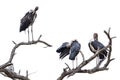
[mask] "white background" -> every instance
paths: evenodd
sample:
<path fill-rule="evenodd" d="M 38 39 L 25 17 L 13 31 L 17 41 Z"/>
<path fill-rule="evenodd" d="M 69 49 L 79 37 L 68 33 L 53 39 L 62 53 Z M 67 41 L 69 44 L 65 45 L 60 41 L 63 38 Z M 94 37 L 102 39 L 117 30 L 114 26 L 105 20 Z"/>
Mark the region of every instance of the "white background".
<path fill-rule="evenodd" d="M 74 39 L 77 39 L 81 44 L 82 45 L 81 50 L 84 54 L 86 59 L 87 59 L 94 54 L 90 52 L 90 51 L 88 47 L 88 43 L 92 38 L 92 34 L 96 31 L 99 35 L 99 40 L 105 45 L 107 45 L 108 41 L 106 36 L 103 32 L 104 30 L 108 30 L 109 27 L 111 27 L 111 36 L 117 36 L 117 38 L 113 40 L 113 45 L 112 58 L 116 59 L 110 63 L 108 71 L 104 71 L 93 74 L 77 74 L 69 78 L 65 78 L 65 80 L 114 80 L 119 79 L 120 63 L 120 53 L 119 49 L 120 39 L 119 35 L 120 19 L 120 4 L 119 0 L 65 0 L 1 0 L 0 3 L 0 57 L 0 64 L 4 63 L 9 59 L 10 53 L 14 45 L 11 41 L 15 41 L 17 43 L 24 41 L 27 41 L 27 32 L 19 32 L 20 22 L 20 20 L 28 10 L 33 9 L 36 7 L 34 6 L 39 6 L 38 15 L 36 20 L 33 26 L 34 28 L 34 37 L 36 41 L 40 34 L 42 34 L 43 35 L 41 39 L 47 42 L 52 45 L 53 45 L 53 47 L 47 48 L 43 48 L 45 45 L 40 44 L 28 46 L 23 46 L 19 47 L 16 51 L 16 54 L 13 60 L 15 70 L 17 73 L 20 69 L 22 75 L 25 75 L 27 69 L 30 73 L 29 78 L 32 80 L 41 80 L 39 79 L 48 80 L 55 80 L 59 77 L 62 72 L 64 67 L 66 67 L 65 62 L 69 64 L 70 68 L 72 66 L 70 60 L 68 60 L 68 57 L 62 60 L 59 59 L 59 55 L 60 54 L 56 53 L 56 50 L 62 43 L 66 41 L 70 41 Z M 86 67 L 87 68 L 91 68 L 95 66 L 95 62 L 94 60 L 91 64 Z M 0 76 L 0 80 L 12 80 L 1 75 Z M 83 61 L 82 60 L 81 55 L 79 55 L 79 62 Z"/>

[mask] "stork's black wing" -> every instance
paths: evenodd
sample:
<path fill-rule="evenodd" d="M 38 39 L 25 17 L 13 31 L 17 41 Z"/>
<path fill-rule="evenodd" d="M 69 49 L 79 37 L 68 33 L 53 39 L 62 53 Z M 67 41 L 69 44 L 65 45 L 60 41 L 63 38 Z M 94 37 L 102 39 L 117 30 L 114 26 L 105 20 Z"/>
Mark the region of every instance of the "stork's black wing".
<path fill-rule="evenodd" d="M 71 60 L 75 60 L 75 58 L 78 54 L 80 50 L 81 46 L 79 42 L 77 41 L 73 41 L 73 44 L 72 42 L 71 46 L 69 54 L 70 53 L 69 59 Z"/>
<path fill-rule="evenodd" d="M 61 60 L 62 59 L 68 55 L 69 55 L 69 52 L 70 48 L 65 48 L 61 53 L 59 56 Z"/>
<path fill-rule="evenodd" d="M 34 24 L 36 17 L 37 19 L 37 15 L 36 11 L 34 11 L 31 16 L 31 25 L 33 25 L 33 22 Z"/>
<path fill-rule="evenodd" d="M 23 18 L 21 19 L 20 26 L 20 32 L 25 30 L 29 27 L 33 20 L 33 12 L 31 11 L 32 12 L 27 12 Z"/>
<path fill-rule="evenodd" d="M 91 47 L 90 48 L 90 43 L 91 43 L 91 45 L 95 50 L 101 49 L 105 47 L 102 43 L 96 40 L 89 43 L 89 47 L 92 52 L 94 53 L 96 52 L 92 51 Z M 103 50 L 99 55 L 100 60 L 101 59 L 102 59 L 106 58 L 104 57 L 107 56 L 107 50 Z"/>
<path fill-rule="evenodd" d="M 60 53 L 60 59 L 62 59 L 68 55 L 69 53 L 69 49 L 71 48 L 68 47 L 69 43 L 68 42 L 64 42 L 56 51 L 56 52 Z"/>

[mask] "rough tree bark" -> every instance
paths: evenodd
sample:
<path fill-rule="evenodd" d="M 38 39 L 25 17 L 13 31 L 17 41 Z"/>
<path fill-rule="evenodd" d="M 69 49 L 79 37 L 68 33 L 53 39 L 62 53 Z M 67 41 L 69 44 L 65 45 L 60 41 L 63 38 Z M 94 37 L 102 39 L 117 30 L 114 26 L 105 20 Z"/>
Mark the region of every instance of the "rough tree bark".
<path fill-rule="evenodd" d="M 109 41 L 107 46 L 105 46 L 105 48 L 98 50 L 97 50 L 96 54 L 95 54 L 88 59 L 83 61 L 83 62 L 79 64 L 79 66 L 74 69 L 70 69 L 70 68 L 66 63 L 67 67 L 63 69 L 63 71 L 59 77 L 58 76 L 57 80 L 62 80 L 67 76 L 68 77 L 72 76 L 77 73 L 91 73 L 89 74 L 101 71 L 108 70 L 108 68 L 107 68 L 109 64 L 113 59 L 114 61 L 114 58 L 111 59 L 112 45 L 112 39 L 116 37 L 111 37 L 110 34 L 110 27 L 108 31 L 109 32 L 105 31 L 104 32 L 106 35 Z M 104 50 L 107 49 L 108 49 L 108 55 L 107 60 L 103 67 L 99 67 L 101 63 L 97 65 L 95 66 L 97 67 L 93 67 L 92 69 L 81 69 L 85 66 L 95 58 L 96 58 L 99 53 Z"/>
<path fill-rule="evenodd" d="M 89 74 L 101 71 L 107 70 L 109 69 L 108 66 L 111 61 L 115 59 L 113 57 L 111 60 L 112 45 L 112 39 L 116 37 L 111 37 L 110 34 L 110 27 L 108 31 L 109 32 L 105 31 L 104 32 L 106 35 L 109 41 L 107 46 L 105 46 L 105 48 L 98 50 L 97 50 L 96 54 L 95 54 L 88 59 L 86 60 L 84 60 L 84 56 L 82 53 L 83 57 L 83 62 L 80 63 L 79 66 L 74 69 L 70 69 L 69 65 L 67 63 L 66 65 L 67 67 L 63 69 L 63 71 L 61 75 L 56 79 L 59 80 L 63 80 L 66 76 L 68 77 L 72 76 L 77 73 L 91 73 Z M 20 72 L 16 73 L 13 69 L 9 68 L 11 69 L 7 68 L 11 66 L 14 67 L 11 65 L 13 65 L 12 61 L 15 55 L 15 53 L 16 49 L 20 47 L 21 46 L 26 45 L 30 45 L 39 43 L 43 43 L 44 44 L 48 47 L 52 47 L 53 46 L 44 41 L 40 40 L 41 36 L 41 34 L 38 39 L 39 40 L 26 42 L 15 43 L 13 40 L 13 42 L 15 45 L 12 50 L 10 56 L 9 60 L 5 63 L 1 65 L 0 66 L 0 73 L 7 77 L 11 78 L 13 80 L 19 79 L 20 80 L 31 80 L 28 78 L 29 74 L 28 76 L 28 71 L 26 71 L 26 75 L 25 76 L 21 75 L 20 76 Z M 108 49 L 109 53 L 108 51 L 108 55 L 106 63 L 105 62 L 104 66 L 100 67 L 93 67 L 92 69 L 81 69 L 88 64 L 95 58 L 96 58 L 99 53 L 104 50 L 107 49 Z M 98 65 L 100 66 L 100 64 Z"/>
<path fill-rule="evenodd" d="M 0 73 L 7 77 L 11 78 L 13 80 L 17 80 L 15 79 L 20 80 L 31 80 L 27 77 L 30 75 L 28 75 L 28 71 L 26 71 L 26 76 L 20 75 L 20 71 L 19 73 L 17 73 L 12 69 L 7 67 L 13 66 L 11 67 L 14 68 L 13 65 L 12 61 L 15 55 L 15 53 L 16 49 L 23 45 L 30 45 L 39 43 L 43 43 L 44 44 L 48 47 L 52 47 L 53 46 L 44 41 L 40 40 L 41 36 L 41 34 L 38 39 L 39 40 L 34 41 L 24 42 L 16 43 L 13 41 L 12 41 L 15 45 L 12 50 L 10 56 L 9 60 L 5 63 L 1 65 L 0 66 Z"/>

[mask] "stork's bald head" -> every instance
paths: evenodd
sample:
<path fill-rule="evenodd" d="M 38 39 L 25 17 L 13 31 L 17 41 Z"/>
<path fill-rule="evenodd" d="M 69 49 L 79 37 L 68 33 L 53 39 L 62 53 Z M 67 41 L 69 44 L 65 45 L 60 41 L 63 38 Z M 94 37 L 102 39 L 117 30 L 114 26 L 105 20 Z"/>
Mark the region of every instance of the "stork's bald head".
<path fill-rule="evenodd" d="M 36 12 L 39 8 L 37 5 L 35 8 L 35 10 Z"/>
<path fill-rule="evenodd" d="M 94 40 L 98 40 L 98 35 L 99 34 L 95 33 L 93 35 Z"/>

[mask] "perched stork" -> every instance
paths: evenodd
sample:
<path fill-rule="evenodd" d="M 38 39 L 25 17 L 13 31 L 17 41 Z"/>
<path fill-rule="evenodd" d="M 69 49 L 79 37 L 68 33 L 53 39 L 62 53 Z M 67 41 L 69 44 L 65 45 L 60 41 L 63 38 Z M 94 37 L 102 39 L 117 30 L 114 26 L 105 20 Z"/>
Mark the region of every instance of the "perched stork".
<path fill-rule="evenodd" d="M 73 63 L 73 68 L 74 68 L 74 61 L 80 50 L 81 46 L 80 43 L 77 40 L 73 40 L 70 44 L 69 42 L 65 42 L 57 49 L 56 52 L 60 53 L 60 59 L 62 59 L 68 55 L 69 55 L 69 59 L 72 60 Z M 77 61 L 76 61 L 76 66 L 77 66 Z M 77 60 L 77 59 L 76 59 Z"/>
<path fill-rule="evenodd" d="M 69 59 L 72 60 L 73 66 L 74 69 L 74 61 L 76 57 L 76 68 L 78 63 L 77 60 L 77 56 L 80 51 L 81 45 L 77 40 L 73 40 L 71 43 L 71 45 L 69 53 L 70 54 Z"/>
<path fill-rule="evenodd" d="M 95 54 L 98 49 L 101 49 L 105 47 L 102 43 L 98 41 L 98 34 L 96 33 L 93 34 L 94 41 L 90 41 L 88 44 L 89 48 L 91 51 L 92 52 Z M 103 62 L 104 60 L 107 56 L 107 50 L 103 50 L 98 56 L 99 62 L 98 60 L 97 65 L 100 64 L 101 64 L 102 60 Z"/>
<path fill-rule="evenodd" d="M 31 30 L 32 38 L 33 41 L 33 24 L 37 16 L 36 10 L 37 11 L 38 10 L 38 6 L 36 7 L 34 8 L 36 9 L 28 11 L 25 15 L 21 20 L 20 27 L 20 32 L 23 31 L 25 31 L 28 27 L 28 42 L 29 40 L 29 26 L 31 26 Z"/>

